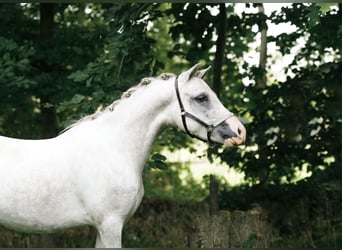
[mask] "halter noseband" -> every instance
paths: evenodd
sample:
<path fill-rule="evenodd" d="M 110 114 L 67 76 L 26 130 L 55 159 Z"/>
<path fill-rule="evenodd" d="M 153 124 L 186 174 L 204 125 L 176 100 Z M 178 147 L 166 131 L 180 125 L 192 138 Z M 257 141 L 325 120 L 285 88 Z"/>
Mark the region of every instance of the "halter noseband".
<path fill-rule="evenodd" d="M 210 144 L 208 145 L 213 145 L 214 143 L 211 139 L 211 135 L 215 128 L 219 126 L 228 119 L 235 115 L 232 113 L 228 114 L 224 119 L 217 122 L 213 124 L 208 124 L 199 118 L 192 114 L 186 111 L 182 102 L 180 95 L 178 84 L 178 75 L 175 80 L 175 88 L 177 97 L 181 112 L 181 115 L 183 126 L 187 134 L 194 138 L 196 138 L 202 141 L 207 142 Z M 186 118 L 189 118 L 197 122 L 206 128 L 207 132 L 207 141 L 191 133 L 187 127 Z"/>

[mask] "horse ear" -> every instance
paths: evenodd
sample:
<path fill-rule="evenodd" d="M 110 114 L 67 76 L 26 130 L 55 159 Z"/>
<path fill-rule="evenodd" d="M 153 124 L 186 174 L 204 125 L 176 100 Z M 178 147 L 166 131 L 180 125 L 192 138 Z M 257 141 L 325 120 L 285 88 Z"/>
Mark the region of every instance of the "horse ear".
<path fill-rule="evenodd" d="M 208 68 L 201 70 L 200 70 L 196 72 L 196 76 L 202 79 L 203 79 L 211 67 L 210 65 Z"/>
<path fill-rule="evenodd" d="M 189 80 L 197 74 L 198 70 L 200 64 L 199 63 L 195 65 L 188 70 L 184 72 L 183 72 L 179 75 L 179 79 L 180 81 L 184 81 L 185 82 Z"/>

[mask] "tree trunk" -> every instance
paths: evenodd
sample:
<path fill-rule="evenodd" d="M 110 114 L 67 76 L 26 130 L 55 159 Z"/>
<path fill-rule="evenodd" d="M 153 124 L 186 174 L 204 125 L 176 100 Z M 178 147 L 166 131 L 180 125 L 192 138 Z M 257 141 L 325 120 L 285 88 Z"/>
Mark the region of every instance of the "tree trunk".
<path fill-rule="evenodd" d="M 219 183 L 217 179 L 216 179 L 214 175 L 210 175 L 210 179 L 209 192 L 210 190 L 209 197 L 209 211 L 210 215 L 214 215 L 218 213 L 219 211 Z"/>
<path fill-rule="evenodd" d="M 217 33 L 218 37 L 216 43 L 216 47 L 214 65 L 213 89 L 219 98 L 220 95 L 222 83 L 221 84 L 222 72 L 223 60 L 225 53 L 226 30 L 227 28 L 227 17 L 226 8 L 224 3 L 219 5 L 220 14 L 219 12 L 219 21 L 217 27 Z M 216 215 L 219 211 L 219 200 L 218 202 L 219 183 L 216 178 L 212 175 L 210 175 L 210 179 L 209 188 L 210 192 L 209 199 L 209 210 L 211 215 Z M 209 150 L 208 154 L 212 153 Z"/>
<path fill-rule="evenodd" d="M 257 87 L 261 87 L 259 88 L 265 87 L 267 79 L 266 76 L 266 71 L 267 51 L 267 31 L 266 20 L 261 20 L 260 28 L 261 40 L 260 45 L 260 49 L 259 64 L 260 74 L 257 78 Z M 260 16 L 264 16 L 265 14 L 264 6 L 261 2 L 258 7 Z"/>
<path fill-rule="evenodd" d="M 264 6 L 262 3 L 258 4 L 258 8 L 260 16 L 264 16 L 265 18 L 261 18 L 259 26 L 260 30 L 261 39 L 260 43 L 259 64 L 259 73 L 256 77 L 256 87 L 260 89 L 263 89 L 266 85 L 267 80 L 266 73 L 267 51 L 267 30 L 265 11 Z M 257 184 L 256 188 L 261 188 L 266 186 L 270 174 L 270 170 L 268 166 L 264 166 L 264 167 L 259 168 L 258 173 L 259 184 Z M 264 151 L 262 148 L 259 150 L 259 154 L 261 158 L 266 158 L 266 156 Z M 261 91 L 259 91 L 259 94 L 262 95 Z"/>
<path fill-rule="evenodd" d="M 223 61 L 225 54 L 226 31 L 227 27 L 227 14 L 226 10 L 225 3 L 223 3 L 219 5 L 219 20 L 217 28 L 217 36 L 215 56 L 214 65 L 213 89 L 217 96 L 220 96 L 221 88 L 221 83 L 222 71 Z"/>
<path fill-rule="evenodd" d="M 189 239 L 189 246 L 192 248 L 269 248 L 272 237 L 272 226 L 268 221 L 267 215 L 263 213 L 261 209 L 254 209 L 246 212 L 242 211 L 221 211 L 217 214 L 212 216 L 197 216 L 195 224 L 193 228 L 194 232 Z"/>
<path fill-rule="evenodd" d="M 50 99 L 48 95 L 40 95 L 41 105 L 41 117 L 42 135 L 44 138 L 48 138 L 56 136 L 58 132 L 57 125 L 57 120 L 55 107 L 51 103 Z M 47 43 L 48 44 L 52 44 L 53 35 L 54 31 L 54 4 L 48 3 L 40 3 L 40 38 L 41 42 L 45 47 Z M 53 67 L 46 62 L 41 62 L 41 69 L 43 72 L 50 73 L 53 71 Z M 50 83 L 44 83 L 47 84 L 52 84 Z"/>
<path fill-rule="evenodd" d="M 41 3 L 40 6 L 40 36 L 41 40 L 47 40 L 52 38 L 53 37 L 54 25 L 54 4 L 50 3 Z"/>

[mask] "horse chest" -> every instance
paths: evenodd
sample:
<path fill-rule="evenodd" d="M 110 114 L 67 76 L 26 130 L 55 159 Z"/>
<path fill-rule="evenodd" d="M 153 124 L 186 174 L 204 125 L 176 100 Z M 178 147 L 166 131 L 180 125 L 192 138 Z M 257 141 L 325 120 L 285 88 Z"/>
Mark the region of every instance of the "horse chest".
<path fill-rule="evenodd" d="M 141 202 L 144 192 L 143 184 L 141 175 L 134 171 L 129 167 L 125 165 L 107 165 L 98 166 L 87 171 L 85 169 L 78 179 L 78 183 L 80 187 L 81 197 L 85 205 L 90 211 L 92 217 L 96 218 L 100 218 L 104 215 L 111 214 L 121 214 L 123 219 L 129 218 L 135 211 Z"/>

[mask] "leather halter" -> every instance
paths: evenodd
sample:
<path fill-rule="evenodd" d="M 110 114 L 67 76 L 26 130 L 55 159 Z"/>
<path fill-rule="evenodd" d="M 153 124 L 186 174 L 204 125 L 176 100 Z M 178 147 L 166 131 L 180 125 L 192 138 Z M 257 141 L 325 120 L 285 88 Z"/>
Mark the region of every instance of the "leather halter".
<path fill-rule="evenodd" d="M 208 124 L 199 118 L 185 110 L 183 103 L 181 99 L 178 84 L 178 75 L 175 80 L 175 88 L 177 97 L 181 112 L 181 115 L 183 126 L 187 134 L 194 138 L 196 138 L 202 141 L 207 142 L 210 144 L 208 145 L 213 145 L 214 143 L 211 139 L 211 135 L 215 128 L 219 126 L 224 122 L 231 117 L 235 116 L 234 115 L 233 113 L 229 113 L 225 118 L 213 124 Z M 197 122 L 207 129 L 207 140 L 205 140 L 196 135 L 192 134 L 187 127 L 186 118 L 189 118 Z"/>

